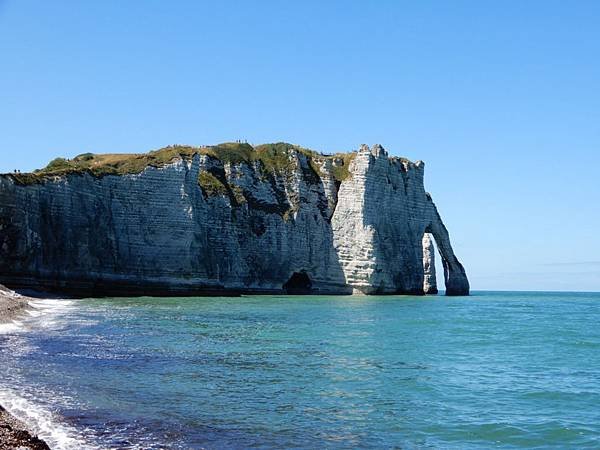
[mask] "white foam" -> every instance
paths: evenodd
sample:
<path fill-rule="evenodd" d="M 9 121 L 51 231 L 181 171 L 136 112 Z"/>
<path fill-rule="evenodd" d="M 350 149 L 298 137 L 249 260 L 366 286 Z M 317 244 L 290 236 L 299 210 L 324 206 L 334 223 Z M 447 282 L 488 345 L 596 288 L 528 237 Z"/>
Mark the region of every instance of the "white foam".
<path fill-rule="evenodd" d="M 33 403 L 10 390 L 0 389 L 0 404 L 11 414 L 18 419 L 27 424 L 31 431 L 46 442 L 53 450 L 90 450 L 99 448 L 87 443 L 76 429 L 61 423 L 51 411 Z"/>
<path fill-rule="evenodd" d="M 62 423 L 59 418 L 49 409 L 37 403 L 37 398 L 24 397 L 13 390 L 4 386 L 0 386 L 0 404 L 11 414 L 26 424 L 32 432 L 36 434 L 42 439 L 54 450 L 85 450 L 98 448 L 87 443 L 80 432 L 75 428 Z M 35 329 L 55 329 L 66 324 L 68 319 L 68 311 L 75 309 L 75 302 L 70 300 L 38 299 L 28 301 L 28 308 L 19 319 L 5 324 L 0 324 L 0 333 L 10 333 L 9 339 L 19 339 L 23 332 Z M 19 341 L 10 346 L 16 351 L 30 351 L 25 342 Z M 25 390 L 22 395 L 27 395 Z"/>
<path fill-rule="evenodd" d="M 38 300 L 32 300 L 28 302 L 29 308 L 27 312 L 29 317 L 25 321 L 25 325 L 27 329 L 53 329 L 61 327 L 67 323 L 67 313 L 75 309 L 76 302 L 72 300 L 46 299 L 40 299 Z"/>
<path fill-rule="evenodd" d="M 38 309 L 67 309 L 76 303 L 72 300 L 47 299 L 40 299 L 38 300 L 33 300 L 28 302 L 29 306 Z"/>
<path fill-rule="evenodd" d="M 8 334 L 21 332 L 36 328 L 54 328 L 64 323 L 58 319 L 64 314 L 75 309 L 75 301 L 71 300 L 55 299 L 38 299 L 28 301 L 27 306 L 18 320 L 13 320 L 12 322 L 0 323 L 0 334 Z M 15 293 L 10 294 L 16 298 L 21 296 Z"/>
<path fill-rule="evenodd" d="M 0 334 L 11 333 L 22 331 L 24 328 L 22 324 L 22 323 L 15 321 L 7 323 L 0 323 Z"/>

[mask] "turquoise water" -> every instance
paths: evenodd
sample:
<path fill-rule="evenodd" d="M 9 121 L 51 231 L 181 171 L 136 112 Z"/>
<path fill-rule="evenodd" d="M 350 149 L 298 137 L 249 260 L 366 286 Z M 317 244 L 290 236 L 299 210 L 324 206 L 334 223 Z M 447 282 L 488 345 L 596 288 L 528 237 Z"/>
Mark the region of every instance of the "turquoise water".
<path fill-rule="evenodd" d="M 53 426 L 59 423 L 70 436 L 49 436 L 61 448 L 82 448 L 81 441 L 103 448 L 450 448 L 600 448 L 600 293 L 475 293 L 470 298 L 420 297 L 289 297 L 92 299 L 79 301 L 47 316 L 32 318 L 27 331 L 0 333 L 0 401 L 19 413 L 19 402 L 52 414 Z"/>

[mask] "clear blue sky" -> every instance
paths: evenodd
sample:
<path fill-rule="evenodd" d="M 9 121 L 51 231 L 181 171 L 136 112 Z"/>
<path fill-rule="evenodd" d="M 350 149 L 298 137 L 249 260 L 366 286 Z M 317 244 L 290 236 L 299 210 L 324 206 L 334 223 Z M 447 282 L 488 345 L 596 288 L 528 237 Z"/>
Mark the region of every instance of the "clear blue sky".
<path fill-rule="evenodd" d="M 352 150 L 362 143 L 381 143 L 393 154 L 426 161 L 426 183 L 450 231 L 457 254 L 464 263 L 474 289 L 600 290 L 600 1 L 374 1 L 338 2 L 178 1 L 0 1 L 0 171 L 40 168 L 56 156 L 70 157 L 83 152 L 142 152 L 172 143 L 207 144 L 238 139 L 258 143 L 284 140 L 324 151 Z"/>

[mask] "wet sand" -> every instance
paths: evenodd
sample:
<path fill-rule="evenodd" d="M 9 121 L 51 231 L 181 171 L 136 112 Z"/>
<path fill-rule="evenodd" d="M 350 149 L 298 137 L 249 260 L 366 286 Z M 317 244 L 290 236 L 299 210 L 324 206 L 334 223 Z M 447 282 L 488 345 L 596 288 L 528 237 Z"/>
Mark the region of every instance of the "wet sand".
<path fill-rule="evenodd" d="M 24 424 L 12 416 L 0 405 L 0 450 L 12 450 L 16 449 L 31 450 L 50 450 L 47 444 L 29 431 Z M 25 313 L 29 305 L 31 298 L 20 295 L 0 284 L 0 324 L 10 322 L 18 318 Z"/>

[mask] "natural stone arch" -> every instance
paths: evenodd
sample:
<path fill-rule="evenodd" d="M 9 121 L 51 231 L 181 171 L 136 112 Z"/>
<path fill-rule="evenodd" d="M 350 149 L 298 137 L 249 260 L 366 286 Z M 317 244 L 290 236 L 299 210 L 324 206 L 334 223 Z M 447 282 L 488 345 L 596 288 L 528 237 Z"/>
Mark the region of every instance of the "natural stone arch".
<path fill-rule="evenodd" d="M 446 295 L 451 296 L 456 296 L 469 295 L 470 287 L 464 268 L 455 255 L 451 245 L 448 232 L 440 217 L 436 210 L 434 219 L 426 229 L 424 233 L 430 233 L 433 237 L 442 261 L 446 291 Z"/>

